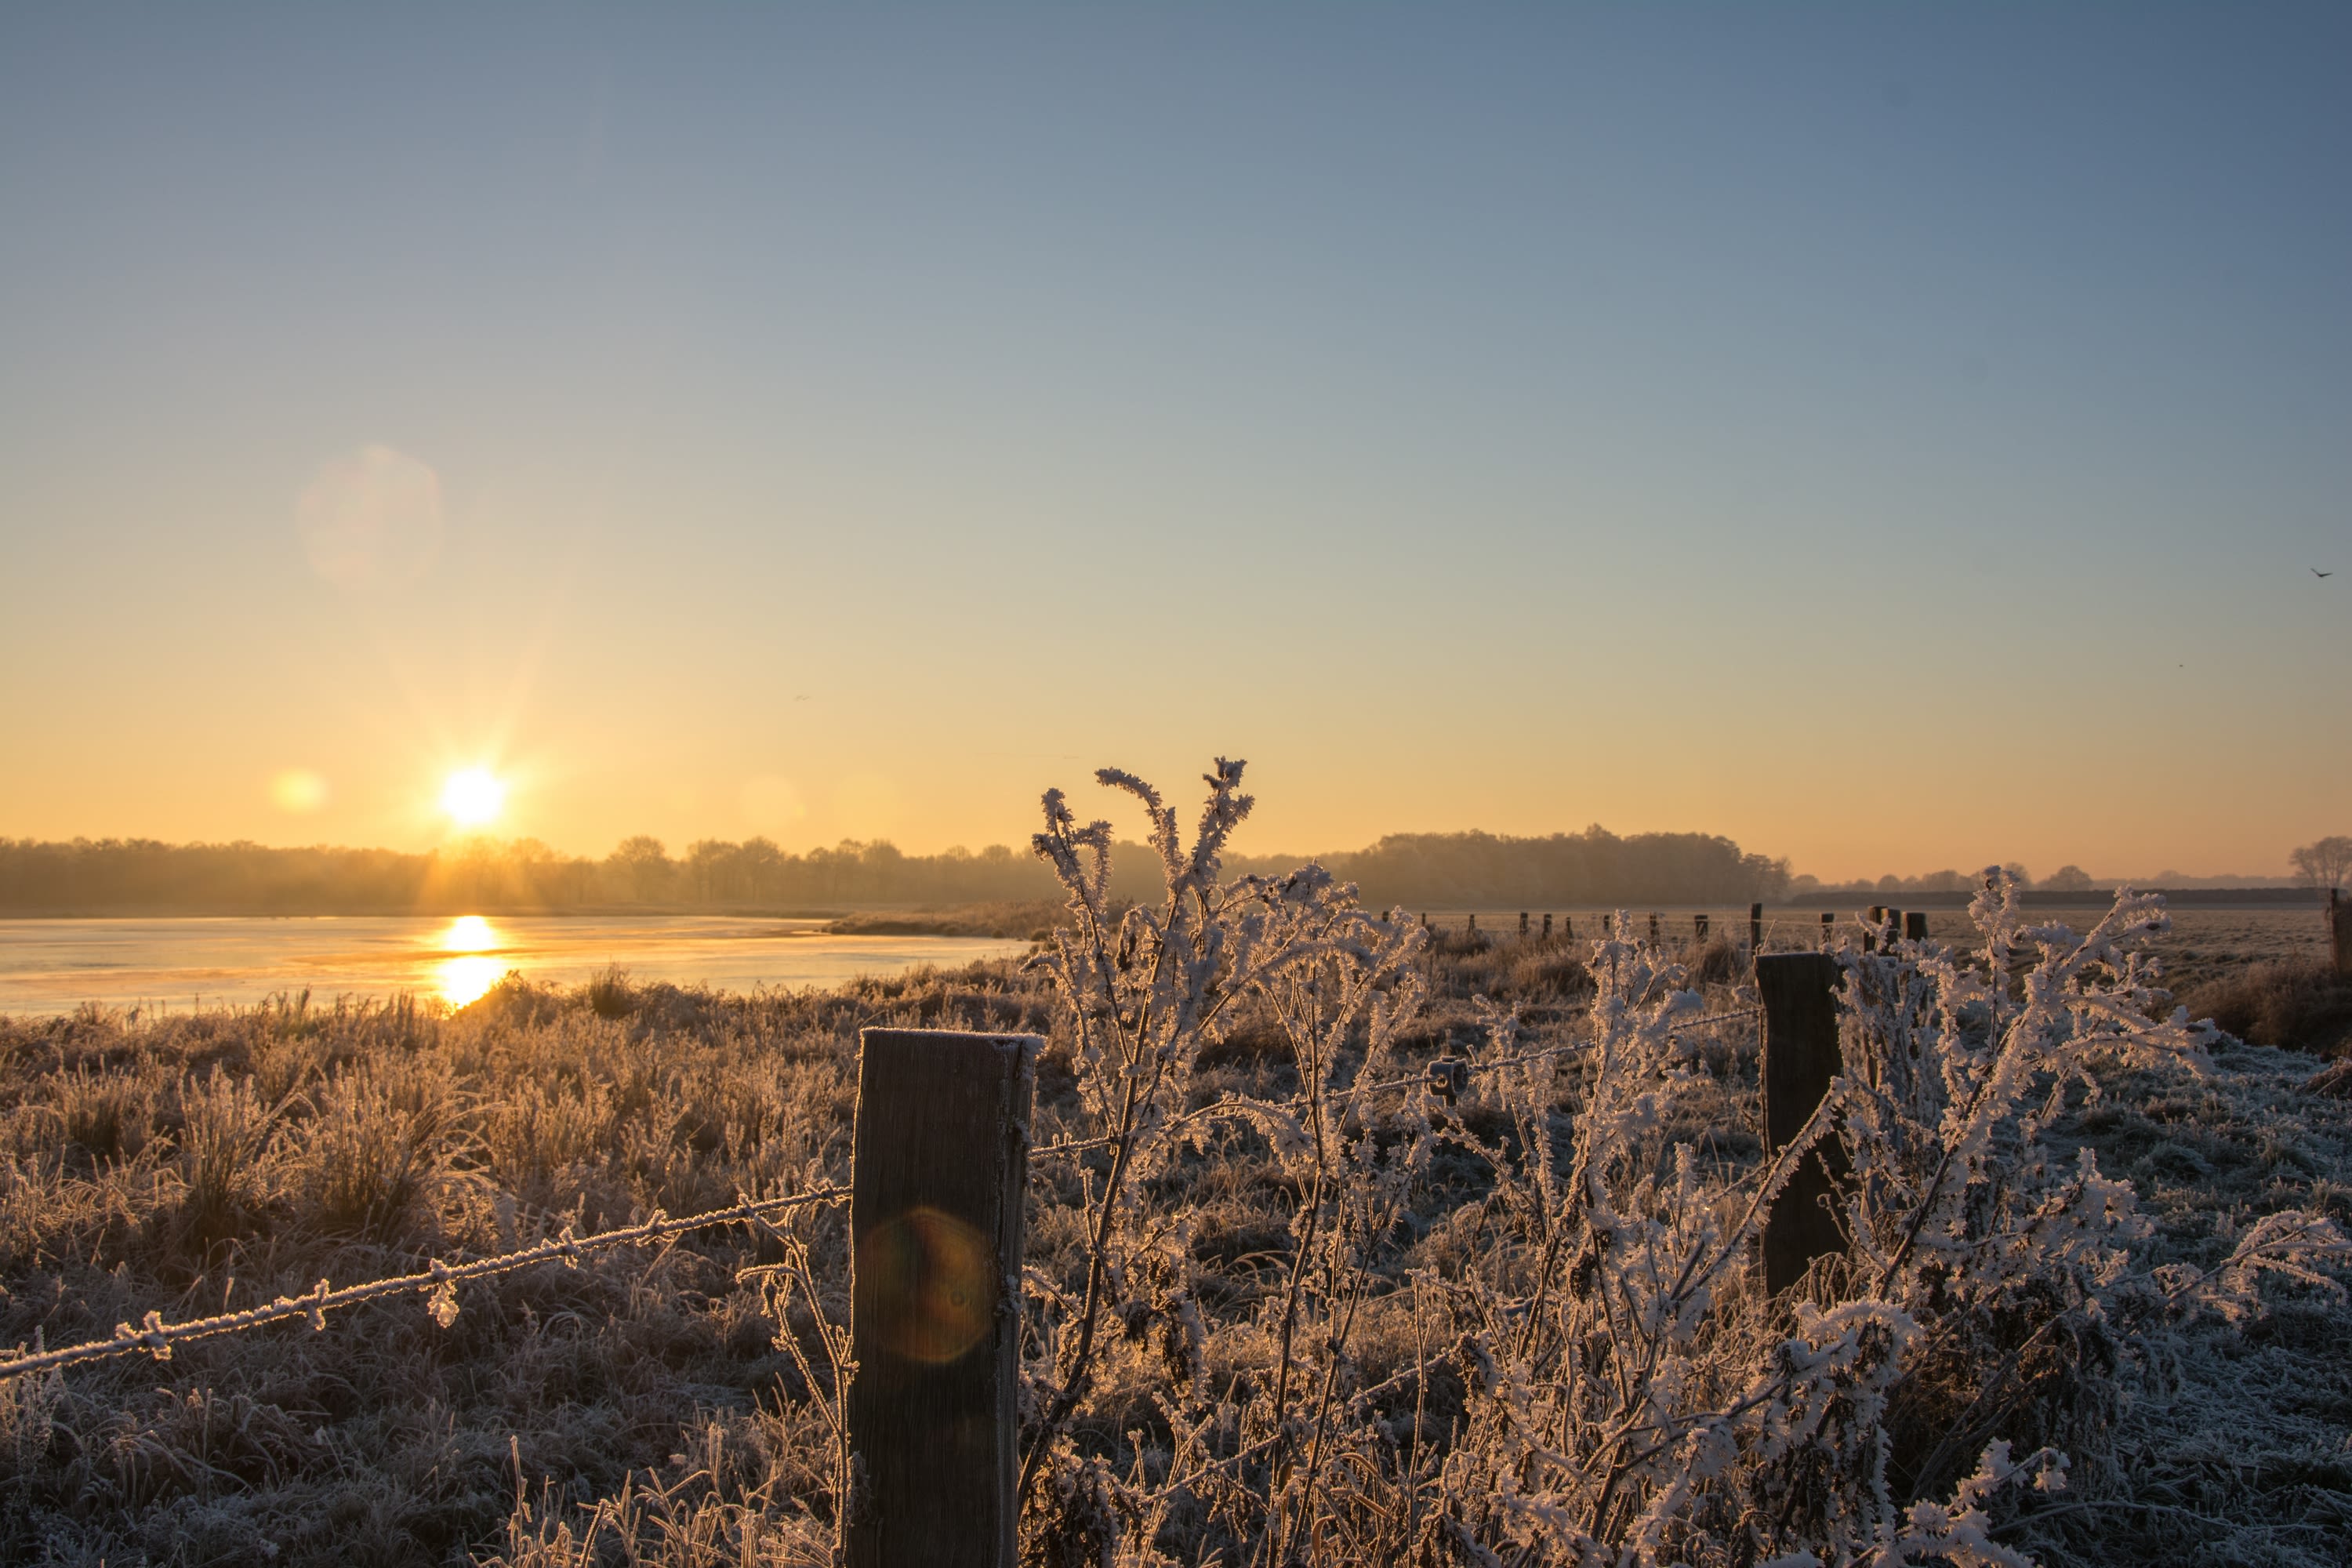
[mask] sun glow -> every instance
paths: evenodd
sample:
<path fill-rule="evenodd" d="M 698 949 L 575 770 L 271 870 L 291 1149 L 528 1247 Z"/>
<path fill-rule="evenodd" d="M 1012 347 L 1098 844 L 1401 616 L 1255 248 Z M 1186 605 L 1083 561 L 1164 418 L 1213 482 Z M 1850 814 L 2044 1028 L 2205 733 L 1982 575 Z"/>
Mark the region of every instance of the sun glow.
<path fill-rule="evenodd" d="M 507 786 L 485 768 L 465 769 L 448 775 L 440 796 L 442 808 L 458 825 L 470 827 L 484 826 L 497 817 L 503 805 Z"/>

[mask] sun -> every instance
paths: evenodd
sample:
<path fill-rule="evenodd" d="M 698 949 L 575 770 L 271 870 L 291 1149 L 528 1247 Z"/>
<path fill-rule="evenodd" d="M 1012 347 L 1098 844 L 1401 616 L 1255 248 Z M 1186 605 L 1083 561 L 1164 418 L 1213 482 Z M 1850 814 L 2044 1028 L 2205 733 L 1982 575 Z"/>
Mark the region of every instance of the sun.
<path fill-rule="evenodd" d="M 483 826 L 497 817 L 502 808 L 507 786 L 484 768 L 468 768 L 448 775 L 441 795 L 441 807 L 455 821 L 464 826 Z"/>

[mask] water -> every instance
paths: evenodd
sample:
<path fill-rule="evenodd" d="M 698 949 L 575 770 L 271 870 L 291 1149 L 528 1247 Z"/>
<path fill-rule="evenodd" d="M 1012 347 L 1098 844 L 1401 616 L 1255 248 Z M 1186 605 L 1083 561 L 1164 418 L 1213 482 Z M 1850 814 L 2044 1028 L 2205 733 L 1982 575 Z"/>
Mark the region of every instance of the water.
<path fill-rule="evenodd" d="M 84 1003 L 168 1008 L 255 1003 L 278 993 L 310 990 L 315 999 L 413 993 L 460 1005 L 478 998 L 511 970 L 534 982 L 575 984 L 616 963 L 638 982 L 660 981 L 741 992 L 761 986 L 833 987 L 858 974 L 885 975 L 926 963 L 950 966 L 1026 952 L 1026 942 L 993 939 L 826 935 L 818 921 L 730 917 L 466 917 L 144 919 L 0 921 L 0 1013 L 43 1015 L 68 1012 Z"/>

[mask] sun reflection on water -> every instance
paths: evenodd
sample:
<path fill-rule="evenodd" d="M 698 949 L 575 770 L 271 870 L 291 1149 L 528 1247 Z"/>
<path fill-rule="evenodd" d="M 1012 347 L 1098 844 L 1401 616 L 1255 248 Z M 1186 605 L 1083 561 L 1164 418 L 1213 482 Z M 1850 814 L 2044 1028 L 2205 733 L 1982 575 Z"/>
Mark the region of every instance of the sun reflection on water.
<path fill-rule="evenodd" d="M 453 1007 L 462 1007 L 478 999 L 500 981 L 508 965 L 491 955 L 506 946 L 502 934 L 480 915 L 466 915 L 454 919 L 436 940 L 440 951 L 456 955 L 442 960 L 436 967 L 436 983 L 441 997 Z"/>
<path fill-rule="evenodd" d="M 461 1007 L 478 1000 L 499 983 L 506 972 L 504 965 L 497 959 L 482 955 L 463 955 L 444 960 L 437 965 L 436 981 L 440 995 L 453 1007 Z"/>
<path fill-rule="evenodd" d="M 456 918 L 441 934 L 438 944 L 443 952 L 471 953 L 497 951 L 505 945 L 502 936 L 485 918 L 478 915 L 466 915 Z"/>

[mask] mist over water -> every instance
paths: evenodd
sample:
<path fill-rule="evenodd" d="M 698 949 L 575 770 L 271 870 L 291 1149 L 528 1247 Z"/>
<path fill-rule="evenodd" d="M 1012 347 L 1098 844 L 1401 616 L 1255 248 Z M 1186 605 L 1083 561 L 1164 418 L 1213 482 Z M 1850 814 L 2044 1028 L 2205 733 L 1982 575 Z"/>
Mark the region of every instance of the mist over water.
<path fill-rule="evenodd" d="M 0 927 L 0 1013 L 43 1015 L 68 1012 L 85 1003 L 173 1008 L 259 1002 L 275 994 L 310 989 L 315 999 L 411 993 L 463 1006 L 512 971 L 535 983 L 572 985 L 618 964 L 635 980 L 744 991 L 761 987 L 833 987 L 860 974 L 888 974 L 926 964 L 950 966 L 1025 952 L 1023 942 L 982 938 L 829 935 L 821 921 L 711 917 L 459 917 L 138 919 L 10 921 Z"/>

